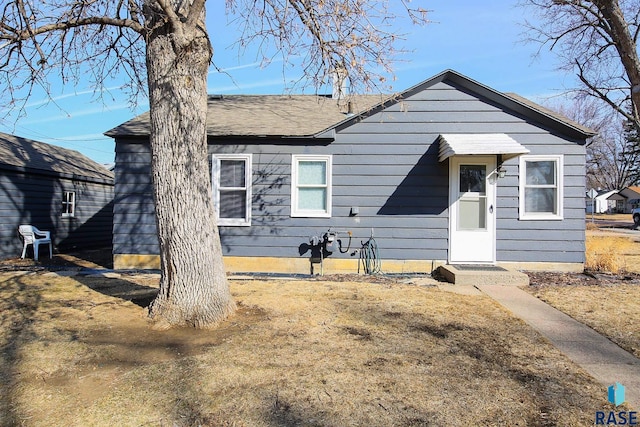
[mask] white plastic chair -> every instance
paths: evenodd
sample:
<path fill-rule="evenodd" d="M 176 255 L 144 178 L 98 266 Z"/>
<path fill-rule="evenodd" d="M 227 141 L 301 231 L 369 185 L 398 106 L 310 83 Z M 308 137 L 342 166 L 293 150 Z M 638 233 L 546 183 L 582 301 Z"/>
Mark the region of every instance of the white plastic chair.
<path fill-rule="evenodd" d="M 33 245 L 34 259 L 38 261 L 39 245 L 44 244 L 49 244 L 49 254 L 52 259 L 52 243 L 49 231 L 42 231 L 31 225 L 19 225 L 19 232 L 23 239 L 24 244 L 21 258 L 25 258 L 27 247 L 29 244 Z"/>

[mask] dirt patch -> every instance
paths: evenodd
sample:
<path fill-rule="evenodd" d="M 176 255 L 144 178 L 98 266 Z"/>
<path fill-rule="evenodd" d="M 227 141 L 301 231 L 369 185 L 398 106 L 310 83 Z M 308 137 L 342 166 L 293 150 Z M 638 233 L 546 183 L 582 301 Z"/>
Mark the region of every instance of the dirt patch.
<path fill-rule="evenodd" d="M 530 279 L 530 286 L 535 287 L 582 286 L 617 286 L 623 284 L 636 285 L 640 285 L 640 273 L 626 272 L 619 274 L 610 274 L 589 271 L 582 273 L 568 273 L 546 272 L 526 272 Z"/>
<path fill-rule="evenodd" d="M 15 271 L 19 270 L 38 271 L 53 271 L 69 269 L 73 270 L 84 269 L 113 269 L 112 248 L 98 248 L 78 252 L 56 253 L 50 259 L 47 254 L 40 253 L 39 261 L 27 256 L 23 259 L 16 257 L 0 260 L 0 271 Z"/>
<path fill-rule="evenodd" d="M 207 331 L 188 329 L 174 329 L 166 331 L 157 331 L 150 328 L 148 323 L 140 320 L 137 316 L 128 319 L 123 318 L 106 328 L 87 330 L 82 338 L 78 338 L 85 345 L 91 348 L 93 356 L 86 359 L 76 365 L 73 375 L 63 371 L 42 379 L 50 386 L 68 395 L 76 395 L 83 404 L 89 404 L 105 396 L 110 389 L 107 385 L 116 383 L 120 375 L 132 370 L 142 370 L 150 366 L 169 363 L 176 360 L 202 355 L 212 348 L 220 345 L 263 319 L 265 314 L 259 309 L 240 306 L 233 320 L 225 323 L 215 330 Z"/>

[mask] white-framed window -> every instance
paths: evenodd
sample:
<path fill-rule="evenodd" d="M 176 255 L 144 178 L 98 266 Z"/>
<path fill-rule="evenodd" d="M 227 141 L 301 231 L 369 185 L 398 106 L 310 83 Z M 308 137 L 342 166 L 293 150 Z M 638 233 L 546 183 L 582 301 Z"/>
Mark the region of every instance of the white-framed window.
<path fill-rule="evenodd" d="M 227 226 L 251 226 L 251 184 L 252 158 L 251 154 L 214 154 L 212 158 L 212 178 L 214 205 L 218 216 L 218 225 Z"/>
<path fill-rule="evenodd" d="M 563 155 L 528 155 L 520 157 L 519 196 L 519 214 L 521 220 L 563 220 Z"/>
<path fill-rule="evenodd" d="M 75 217 L 75 211 L 76 193 L 73 191 L 64 191 L 62 197 L 62 204 L 61 217 Z"/>
<path fill-rule="evenodd" d="M 292 196 L 291 217 L 331 217 L 331 209 L 332 185 L 331 181 L 332 171 L 332 159 L 331 155 L 292 155 Z"/>

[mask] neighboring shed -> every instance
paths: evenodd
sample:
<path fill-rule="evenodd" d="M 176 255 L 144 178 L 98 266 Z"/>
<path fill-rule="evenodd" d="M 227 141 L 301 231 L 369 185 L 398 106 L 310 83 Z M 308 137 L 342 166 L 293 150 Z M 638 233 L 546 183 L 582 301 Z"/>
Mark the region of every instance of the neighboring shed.
<path fill-rule="evenodd" d="M 521 97 L 500 93 L 453 71 L 446 71 L 393 97 L 358 96 L 338 105 L 337 100 L 319 96 L 213 96 L 209 98 L 208 143 L 211 156 L 213 195 L 218 211 L 220 231 L 227 269 L 233 271 L 309 273 L 322 254 L 325 272 L 356 272 L 361 245 L 374 235 L 385 272 L 430 272 L 440 264 L 503 264 L 522 269 L 581 270 L 584 262 L 585 240 L 585 141 L 595 133 Z M 149 117 L 146 113 L 106 133 L 116 140 L 114 227 L 114 263 L 117 268 L 158 267 L 158 248 L 150 176 Z M 330 252 L 317 250 L 323 243 Z"/>
<path fill-rule="evenodd" d="M 51 232 L 55 248 L 66 250 L 74 248 L 105 247 L 112 245 L 113 197 L 113 173 L 78 152 L 0 132 L 0 258 L 20 257 L 22 246 L 17 230 L 20 224 L 29 224 Z"/>

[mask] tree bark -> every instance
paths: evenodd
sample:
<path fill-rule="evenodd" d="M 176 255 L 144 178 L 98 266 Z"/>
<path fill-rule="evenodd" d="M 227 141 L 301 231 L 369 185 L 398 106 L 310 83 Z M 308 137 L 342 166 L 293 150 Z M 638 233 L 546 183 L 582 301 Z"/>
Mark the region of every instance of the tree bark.
<path fill-rule="evenodd" d="M 203 25 L 177 31 L 175 25 L 162 14 L 148 11 L 150 32 L 148 36 L 146 58 L 149 84 L 150 118 L 151 126 L 150 141 L 152 160 L 152 174 L 161 262 L 161 277 L 159 294 L 149 308 L 150 316 L 167 326 L 191 326 L 202 328 L 214 326 L 235 311 L 235 305 L 231 297 L 223 263 L 222 252 L 213 204 L 207 151 L 206 128 L 207 104 L 207 76 L 212 50 Z"/>

